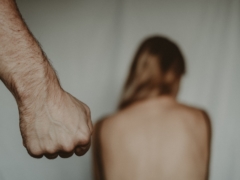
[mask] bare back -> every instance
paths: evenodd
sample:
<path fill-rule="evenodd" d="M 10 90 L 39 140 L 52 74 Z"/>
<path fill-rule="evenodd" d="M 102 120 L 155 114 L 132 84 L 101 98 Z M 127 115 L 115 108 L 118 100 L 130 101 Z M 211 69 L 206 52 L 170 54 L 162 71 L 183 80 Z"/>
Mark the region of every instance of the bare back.
<path fill-rule="evenodd" d="M 101 157 L 94 166 L 97 174 L 97 179 L 116 180 L 207 180 L 209 158 L 210 138 L 210 125 L 209 121 L 201 110 L 186 106 L 178 103 L 172 98 L 161 97 L 136 103 L 127 108 L 100 122 L 101 126 L 98 133 L 99 139 L 93 143 L 98 145 L 98 149 L 95 149 L 95 158 Z"/>

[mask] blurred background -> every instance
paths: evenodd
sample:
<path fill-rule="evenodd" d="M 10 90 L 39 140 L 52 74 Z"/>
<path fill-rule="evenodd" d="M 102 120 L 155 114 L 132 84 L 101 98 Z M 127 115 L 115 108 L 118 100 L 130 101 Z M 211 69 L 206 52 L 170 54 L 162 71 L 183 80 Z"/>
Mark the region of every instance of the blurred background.
<path fill-rule="evenodd" d="M 183 79 L 179 99 L 182 102 L 206 109 L 209 113 L 212 121 L 213 133 L 210 172 L 210 180 L 240 180 L 240 174 L 240 74 L 240 0 L 147 0 L 41 0 L 16 0 L 19 8 L 28 26 L 40 43 L 51 61 L 58 74 L 63 88 L 79 99 L 88 104 L 92 112 L 92 118 L 95 123 L 100 117 L 114 112 L 125 80 L 132 57 L 139 43 L 148 36 L 157 34 L 166 36 L 175 41 L 181 48 L 187 60 L 187 73 Z M 82 157 L 73 156 L 67 160 L 59 158 L 52 160 L 31 158 L 23 146 L 19 130 L 18 111 L 14 98 L 0 81 L 0 180 L 78 180 L 92 180 L 91 151 Z"/>

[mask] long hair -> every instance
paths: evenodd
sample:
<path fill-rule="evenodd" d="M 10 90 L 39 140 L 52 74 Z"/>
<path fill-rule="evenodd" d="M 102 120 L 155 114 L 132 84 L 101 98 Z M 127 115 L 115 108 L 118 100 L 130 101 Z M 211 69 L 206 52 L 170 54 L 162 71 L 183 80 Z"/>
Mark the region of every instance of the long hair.
<path fill-rule="evenodd" d="M 154 36 L 149 38 L 148 38 L 141 43 L 134 57 L 127 80 L 124 87 L 121 99 L 119 105 L 118 110 L 122 109 L 137 101 L 145 99 L 150 97 L 157 96 L 165 94 L 170 94 L 172 90 L 173 81 L 179 79 L 185 73 L 186 69 L 185 65 L 184 58 L 179 48 L 175 43 L 164 37 L 158 36 Z"/>

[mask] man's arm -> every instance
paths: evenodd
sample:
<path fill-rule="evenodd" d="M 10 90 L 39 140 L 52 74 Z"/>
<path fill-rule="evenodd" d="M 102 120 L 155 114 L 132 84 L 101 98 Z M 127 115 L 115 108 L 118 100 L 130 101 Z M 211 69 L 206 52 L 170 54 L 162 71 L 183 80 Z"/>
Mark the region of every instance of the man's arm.
<path fill-rule="evenodd" d="M 20 128 L 24 145 L 27 149 L 30 155 L 34 157 L 40 157 L 44 155 L 48 158 L 54 158 L 58 156 L 65 157 L 71 156 L 74 152 L 78 155 L 83 155 L 88 149 L 90 145 L 90 138 L 92 131 L 92 126 L 89 108 L 83 103 L 79 101 L 61 88 L 58 79 L 54 70 L 51 66 L 47 58 L 44 54 L 38 43 L 28 29 L 21 16 L 14 0 L 0 0 L 0 78 L 14 96 L 18 105 L 20 120 Z"/>

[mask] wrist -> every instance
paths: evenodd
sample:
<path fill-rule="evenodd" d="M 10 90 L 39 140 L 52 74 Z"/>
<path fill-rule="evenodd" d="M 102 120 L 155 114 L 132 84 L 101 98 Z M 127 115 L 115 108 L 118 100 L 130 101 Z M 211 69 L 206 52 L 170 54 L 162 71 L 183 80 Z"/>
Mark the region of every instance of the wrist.
<path fill-rule="evenodd" d="M 22 70 L 24 71 L 16 71 L 9 73 L 12 75 L 5 81 L 3 81 L 9 90 L 11 91 L 15 98 L 19 106 L 31 106 L 37 100 L 41 101 L 45 101 L 50 98 L 53 97 L 59 97 L 61 94 L 63 90 L 62 90 L 55 72 L 47 60 L 46 60 L 38 65 L 35 61 L 32 65 L 24 69 L 16 66 L 15 69 Z"/>

